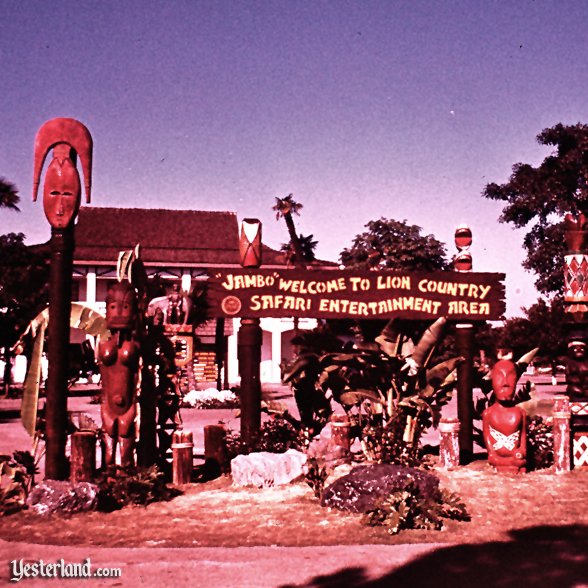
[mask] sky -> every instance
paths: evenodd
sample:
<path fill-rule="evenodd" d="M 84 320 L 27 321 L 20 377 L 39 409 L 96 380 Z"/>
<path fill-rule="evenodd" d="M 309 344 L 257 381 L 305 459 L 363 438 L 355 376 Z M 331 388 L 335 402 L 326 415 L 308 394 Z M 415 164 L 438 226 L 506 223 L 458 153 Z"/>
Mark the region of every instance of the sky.
<path fill-rule="evenodd" d="M 94 140 L 92 206 L 103 206 L 235 211 L 239 219 L 253 217 L 262 220 L 264 242 L 275 249 L 288 240 L 285 224 L 272 211 L 276 196 L 293 195 L 303 206 L 296 230 L 318 240 L 317 257 L 334 261 L 369 221 L 383 217 L 408 221 L 445 243 L 449 256 L 455 253 L 453 238 L 456 226 L 466 222 L 472 229 L 474 271 L 506 272 L 507 316 L 516 315 L 537 300 L 533 275 L 522 270 L 524 231 L 499 222 L 502 204 L 481 197 L 486 183 L 507 181 L 516 162 L 539 164 L 551 151 L 535 142 L 538 132 L 557 123 L 588 122 L 588 4 L 584 1 L 401 0 L 325 1 L 147 0 L 89 1 L 0 0 L 0 81 L 0 175 L 18 185 L 22 212 L 0 211 L 0 232 L 24 232 L 29 244 L 48 240 L 51 232 L 40 202 L 31 202 L 34 135 L 44 122 L 58 116 L 77 118 L 89 128 Z"/>

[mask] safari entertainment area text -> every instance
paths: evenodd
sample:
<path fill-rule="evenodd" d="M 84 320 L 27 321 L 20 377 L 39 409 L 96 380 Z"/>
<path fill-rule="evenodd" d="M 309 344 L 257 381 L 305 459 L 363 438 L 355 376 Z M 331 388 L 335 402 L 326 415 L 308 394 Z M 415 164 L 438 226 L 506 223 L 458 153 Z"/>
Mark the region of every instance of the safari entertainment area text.
<path fill-rule="evenodd" d="M 210 312 L 212 316 L 273 317 L 311 316 L 317 318 L 381 318 L 432 319 L 443 316 L 455 319 L 480 320 L 499 320 L 505 311 L 503 273 L 446 272 L 402 272 L 331 270 L 257 270 L 219 270 L 212 275 L 209 285 Z"/>

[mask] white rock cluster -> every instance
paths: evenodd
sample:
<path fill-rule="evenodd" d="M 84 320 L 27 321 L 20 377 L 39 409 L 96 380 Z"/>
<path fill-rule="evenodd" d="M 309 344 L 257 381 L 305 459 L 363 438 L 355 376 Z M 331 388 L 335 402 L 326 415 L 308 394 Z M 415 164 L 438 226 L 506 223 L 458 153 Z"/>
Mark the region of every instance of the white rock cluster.
<path fill-rule="evenodd" d="M 279 453 L 260 452 L 237 456 L 231 462 L 231 473 L 234 485 L 241 486 L 269 487 L 287 484 L 305 474 L 307 470 L 306 464 L 307 460 L 306 454 L 290 448 L 284 453 Z"/>

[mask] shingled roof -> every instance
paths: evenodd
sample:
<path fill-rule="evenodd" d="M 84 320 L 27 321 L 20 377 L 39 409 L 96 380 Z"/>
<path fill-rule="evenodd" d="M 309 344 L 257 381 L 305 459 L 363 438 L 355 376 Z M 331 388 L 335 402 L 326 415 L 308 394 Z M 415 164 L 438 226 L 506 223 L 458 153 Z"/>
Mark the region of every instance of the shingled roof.
<path fill-rule="evenodd" d="M 78 263 L 111 263 L 117 259 L 119 251 L 133 248 L 138 242 L 141 247 L 141 257 L 145 264 L 154 263 L 185 265 L 239 265 L 238 245 L 239 229 L 236 213 L 183 210 L 99 207 L 81 207 L 76 227 L 74 261 Z M 264 265 L 285 265 L 285 255 L 265 246 L 262 253 Z"/>

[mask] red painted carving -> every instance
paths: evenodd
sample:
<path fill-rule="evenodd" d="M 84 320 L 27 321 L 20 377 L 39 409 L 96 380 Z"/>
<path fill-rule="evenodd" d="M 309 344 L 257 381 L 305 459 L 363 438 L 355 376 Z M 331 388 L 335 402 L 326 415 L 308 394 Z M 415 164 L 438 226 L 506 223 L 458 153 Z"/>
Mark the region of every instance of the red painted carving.
<path fill-rule="evenodd" d="M 262 246 L 261 237 L 261 222 L 256 219 L 244 219 L 242 223 L 239 243 L 240 261 L 242 267 L 251 267 L 255 268 L 260 267 L 262 259 L 261 254 Z"/>
<path fill-rule="evenodd" d="M 49 151 L 53 148 L 53 158 L 47 169 L 43 193 L 43 203 L 46 217 L 53 228 L 64 229 L 72 224 L 79 210 L 81 189 L 79 176 L 75 163 L 78 154 L 84 171 L 86 201 L 90 203 L 92 152 L 92 138 L 86 127 L 77 120 L 65 118 L 56 118 L 47 122 L 39 129 L 35 141 L 34 173 L 33 182 L 33 200 L 36 201 L 44 161 Z"/>
<path fill-rule="evenodd" d="M 488 461 L 497 471 L 517 473 L 526 471 L 526 412 L 521 408 L 513 405 L 513 401 L 517 377 L 515 364 L 508 360 L 500 360 L 495 365 L 492 371 L 492 383 L 496 402 L 484 411 L 483 418 L 483 432 L 485 444 L 488 451 Z"/>
<path fill-rule="evenodd" d="M 133 453 L 135 434 L 136 394 L 140 352 L 140 346 L 136 336 L 135 328 L 137 323 L 137 302 L 135 292 L 128 282 L 115 283 L 109 290 L 106 299 L 106 321 L 112 335 L 106 340 L 99 343 L 98 352 L 102 382 L 103 396 L 101 411 L 103 428 L 106 433 L 106 464 L 110 465 L 115 463 L 116 447 L 120 442 L 121 466 L 126 467 L 134 465 Z"/>

